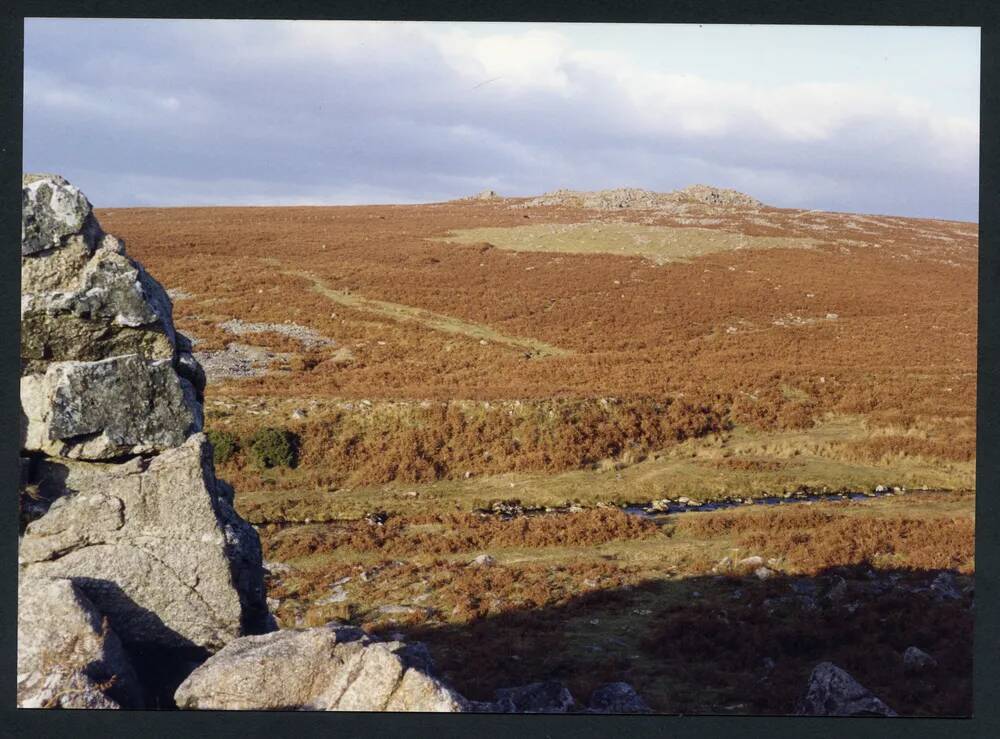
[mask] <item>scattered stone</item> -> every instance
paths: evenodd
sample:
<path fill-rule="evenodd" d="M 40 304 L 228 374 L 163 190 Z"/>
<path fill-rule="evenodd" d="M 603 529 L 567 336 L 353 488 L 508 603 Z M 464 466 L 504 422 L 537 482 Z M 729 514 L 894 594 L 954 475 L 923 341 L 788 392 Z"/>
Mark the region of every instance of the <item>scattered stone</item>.
<path fill-rule="evenodd" d="M 758 567 L 754 572 L 756 577 L 761 580 L 765 580 L 771 577 L 774 573 L 774 571 L 766 567 Z"/>
<path fill-rule="evenodd" d="M 943 571 L 938 574 L 933 580 L 930 585 L 930 589 L 939 600 L 953 600 L 961 598 L 961 594 L 958 589 L 955 577 L 951 572 Z"/>
<path fill-rule="evenodd" d="M 630 684 L 622 682 L 615 682 L 602 685 L 595 689 L 590 698 L 587 713 L 620 714 L 652 713 L 651 709 Z"/>
<path fill-rule="evenodd" d="M 822 662 L 815 667 L 810 677 L 805 697 L 800 703 L 796 712 L 799 715 L 826 716 L 880 716 L 893 717 L 898 715 L 882 701 L 861 685 L 849 673 L 829 662 Z"/>
<path fill-rule="evenodd" d="M 175 694 L 176 704 L 183 709 L 224 710 L 299 710 L 461 712 L 471 710 L 468 701 L 428 672 L 426 652 L 400 642 L 383 642 L 356 628 L 332 623 L 322 627 L 303 630 L 283 630 L 260 636 L 247 636 L 233 641 L 198 668 L 180 685 Z"/>
<path fill-rule="evenodd" d="M 349 596 L 343 585 L 339 583 L 335 583 L 332 588 L 330 595 L 315 602 L 316 605 L 321 606 L 345 602 Z"/>
<path fill-rule="evenodd" d="M 916 673 L 921 672 L 929 668 L 936 666 L 937 662 L 932 656 L 915 646 L 910 646 L 904 651 L 903 658 L 903 663 L 905 671 L 909 673 Z"/>
<path fill-rule="evenodd" d="M 274 362 L 287 359 L 292 355 L 272 351 L 262 347 L 231 342 L 222 350 L 197 352 L 193 355 L 203 367 L 208 381 L 215 382 L 231 379 L 254 377 L 266 374 L 269 366 Z"/>
<path fill-rule="evenodd" d="M 276 333 L 296 340 L 309 348 L 334 345 L 337 343 L 313 329 L 292 322 L 278 323 L 260 323 L 246 322 L 239 319 L 233 319 L 217 324 L 219 328 L 230 333 L 241 335 L 267 333 Z"/>
<path fill-rule="evenodd" d="M 173 302 L 187 300 L 194 298 L 195 296 L 191 293 L 181 288 L 172 288 L 167 290 L 167 295 Z"/>
<path fill-rule="evenodd" d="M 519 500 L 513 499 L 509 500 L 501 500 L 492 502 L 489 509 L 494 513 L 502 516 L 513 517 L 524 515 L 525 509 Z"/>
<path fill-rule="evenodd" d="M 494 190 L 488 189 L 480 192 L 475 195 L 469 197 L 470 200 L 491 200 L 500 199 L 500 197 Z"/>
<path fill-rule="evenodd" d="M 497 712 L 506 713 L 566 713 L 574 707 L 575 701 L 566 687 L 558 681 L 550 680 L 512 688 L 499 689 L 495 693 L 495 699 L 493 703 Z"/>
<path fill-rule="evenodd" d="M 274 576 L 285 574 L 287 574 L 292 571 L 292 567 L 286 563 L 274 561 L 263 561 L 262 563 L 265 573 Z"/>
<path fill-rule="evenodd" d="M 760 556 L 753 556 L 746 558 L 739 561 L 739 566 L 748 568 L 751 567 L 761 567 L 764 563 L 764 559 Z"/>
<path fill-rule="evenodd" d="M 496 564 L 496 559 L 488 554 L 481 554 L 474 558 L 470 563 L 471 566 L 492 566 Z"/>

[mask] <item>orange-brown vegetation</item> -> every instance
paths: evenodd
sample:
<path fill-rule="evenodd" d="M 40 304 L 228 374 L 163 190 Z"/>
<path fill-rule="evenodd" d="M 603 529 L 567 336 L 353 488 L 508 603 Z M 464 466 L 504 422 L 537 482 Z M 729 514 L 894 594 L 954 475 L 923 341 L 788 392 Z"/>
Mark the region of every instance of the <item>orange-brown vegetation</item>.
<path fill-rule="evenodd" d="M 972 497 L 930 493 L 887 499 L 688 514 L 670 517 L 664 527 L 608 509 L 502 520 L 493 516 L 433 514 L 391 518 L 381 527 L 361 522 L 260 528 L 267 560 L 293 563 L 292 572 L 273 579 L 268 592 L 282 603 L 276 611 L 284 624 L 314 625 L 339 617 L 387 634 L 400 632 L 427 642 L 442 672 L 469 696 L 485 699 L 497 688 L 550 677 L 566 682 L 580 698 L 602 682 L 622 680 L 638 685 L 657 710 L 688 712 L 730 710 L 741 713 L 784 713 L 793 709 L 813 665 L 827 658 L 844 667 L 904 715 L 967 714 L 970 701 L 971 595 L 954 602 L 936 599 L 926 587 L 938 572 L 949 569 L 971 574 L 974 570 Z M 774 560 L 772 578 L 761 582 L 750 570 L 718 568 L 721 557 L 757 555 Z M 913 644 L 931 652 L 939 662 L 932 672 L 918 677 L 902 673 L 901 652 Z M 813 604 L 796 596 L 790 582 L 813 583 Z M 484 549 L 498 556 L 495 565 L 469 564 Z M 334 583 L 347 589 L 344 599 L 327 602 Z M 383 604 L 415 604 L 390 615 L 379 611 Z M 841 576 L 848 582 L 844 593 L 828 595 Z M 766 657 L 774 661 L 773 671 L 761 668 Z"/>
<path fill-rule="evenodd" d="M 175 323 L 207 352 L 237 341 L 288 355 L 262 375 L 209 383 L 206 408 L 208 427 L 234 433 L 241 448 L 262 427 L 296 433 L 300 468 L 259 470 L 239 451 L 218 471 L 235 485 L 241 511 L 259 524 L 266 560 L 281 564 L 267 584 L 282 625 L 313 625 L 335 618 L 427 641 L 443 674 L 470 698 L 489 698 L 494 689 L 552 677 L 565 681 L 582 700 L 600 681 L 631 681 L 658 711 L 753 713 L 791 711 L 815 662 L 833 659 L 903 714 L 968 713 L 971 699 L 971 594 L 943 602 L 927 593 L 927 583 L 941 569 L 957 570 L 966 586 L 975 570 L 973 497 L 962 494 L 684 514 L 659 525 L 609 509 L 502 519 L 469 514 L 469 485 L 516 487 L 532 472 L 552 486 L 557 473 L 589 466 L 608 472 L 566 472 L 558 494 L 572 501 L 577 475 L 605 476 L 609 500 L 629 500 L 622 479 L 651 475 L 645 457 L 677 476 L 681 457 L 698 485 L 703 474 L 786 485 L 785 471 L 838 490 L 851 467 L 875 466 L 862 480 L 893 483 L 893 466 L 932 464 L 967 481 L 975 455 L 978 232 L 974 224 L 782 210 L 711 210 L 692 216 L 555 207 L 511 209 L 507 201 L 470 201 L 422 206 L 120 209 L 97 216 L 164 285 L 189 294 L 175 302 Z M 443 240 L 454 229 L 619 221 L 650 226 L 712 228 L 743 235 L 801 239 L 800 248 L 734 249 L 667 264 L 588 248 L 588 254 L 520 251 Z M 232 318 L 261 323 L 296 323 L 333 343 L 311 345 L 278 331 L 235 335 L 220 326 Z M 826 592 L 839 575 L 847 579 L 846 601 L 816 597 L 815 611 L 788 597 L 792 575 Z M 381 525 L 338 519 L 338 505 L 364 512 L 374 494 L 402 505 Z M 899 652 L 912 644 L 933 653 L 939 665 L 923 676 L 903 675 Z M 766 581 L 720 562 L 762 555 L 776 572 Z M 496 556 L 493 566 L 469 564 L 482 551 Z M 389 482 L 419 486 L 405 500 Z M 286 495 L 273 507 L 260 502 L 276 489 Z M 667 476 L 653 493 L 676 495 Z M 832 420 L 851 429 L 825 433 Z"/>
<path fill-rule="evenodd" d="M 919 457 L 955 461 L 974 461 L 976 454 L 976 440 L 974 429 L 970 429 L 960 435 L 942 438 L 926 439 L 900 435 L 890 436 L 876 436 L 871 438 L 841 443 L 841 448 L 846 458 L 867 462 L 876 462 L 901 457 Z"/>
<path fill-rule="evenodd" d="M 821 507 L 809 506 L 786 507 L 760 511 L 724 511 L 708 516 L 691 516 L 682 518 L 676 527 L 687 535 L 697 537 L 732 537 L 742 548 L 785 559 L 798 572 L 815 573 L 831 566 L 870 563 L 919 569 L 953 569 L 966 573 L 974 573 L 974 553 L 975 521 L 971 513 L 950 517 L 911 517 L 900 511 L 892 516 L 858 516 L 852 506 L 832 504 Z"/>
<path fill-rule="evenodd" d="M 459 477 L 467 473 L 480 474 L 531 470 L 558 471 L 592 465 L 603 459 L 619 457 L 627 452 L 636 458 L 681 441 L 723 430 L 727 424 L 722 403 L 696 405 L 684 398 L 657 400 L 557 400 L 527 404 L 425 403 L 362 414 L 342 408 L 333 408 L 321 418 L 290 425 L 299 437 L 300 465 L 322 471 L 315 479 L 315 485 L 337 486 L 398 481 L 416 482 Z M 241 456 L 222 469 L 225 475 L 237 486 L 255 471 Z M 260 421 L 251 415 L 226 427 L 249 438 Z"/>
<path fill-rule="evenodd" d="M 580 439 L 580 451 L 567 452 L 560 440 L 521 427 L 520 449 L 505 453 L 502 428 L 455 427 L 456 419 L 428 417 L 426 428 L 354 440 L 340 422 L 306 430 L 307 464 L 329 465 L 347 449 L 358 456 L 350 481 L 421 480 L 458 470 L 563 469 L 624 446 L 623 433 L 642 448 L 659 441 L 642 428 L 657 423 L 658 407 L 681 398 L 691 432 L 703 433 L 723 422 L 766 429 L 807 428 L 825 413 L 853 413 L 878 418 L 936 419 L 925 442 L 884 440 L 846 450 L 867 458 L 898 453 L 968 460 L 974 436 L 977 236 L 974 224 L 766 209 L 750 216 L 740 211 L 711 211 L 711 227 L 752 236 L 781 236 L 819 241 L 811 248 L 728 251 L 665 265 L 620 255 L 517 252 L 438 241 L 456 227 L 508 227 L 537 221 L 566 223 L 627 219 L 656 226 L 684 225 L 672 216 L 652 213 L 604 213 L 567 208 L 510 209 L 503 201 L 391 207 L 118 209 L 98 214 L 106 228 L 128 239 L 130 250 L 169 288 L 180 288 L 194 296 L 175 302 L 176 322 L 210 351 L 237 339 L 294 355 L 267 375 L 211 384 L 209 397 L 239 398 L 579 401 L 612 396 L 638 402 L 643 418 L 629 427 Z M 441 314 L 509 336 L 531 337 L 569 352 L 562 356 L 531 356 L 501 341 L 480 340 L 332 302 L 303 277 L 286 273 L 305 270 L 335 290 Z M 336 342 L 333 347 L 309 347 L 276 332 L 236 337 L 217 326 L 229 319 L 301 324 Z M 350 350 L 350 361 L 331 358 L 342 347 Z"/>
<path fill-rule="evenodd" d="M 372 525 L 363 520 L 292 528 L 265 536 L 265 557 L 284 562 L 320 552 L 331 552 L 342 549 L 357 552 L 374 552 L 393 557 L 420 554 L 435 555 L 510 547 L 582 546 L 599 544 L 622 539 L 640 539 L 655 535 L 659 527 L 650 521 L 631 516 L 617 509 L 594 509 L 575 514 L 556 514 L 540 516 L 523 516 L 507 520 L 493 516 L 447 513 L 403 518 L 391 517 L 382 525 Z"/>

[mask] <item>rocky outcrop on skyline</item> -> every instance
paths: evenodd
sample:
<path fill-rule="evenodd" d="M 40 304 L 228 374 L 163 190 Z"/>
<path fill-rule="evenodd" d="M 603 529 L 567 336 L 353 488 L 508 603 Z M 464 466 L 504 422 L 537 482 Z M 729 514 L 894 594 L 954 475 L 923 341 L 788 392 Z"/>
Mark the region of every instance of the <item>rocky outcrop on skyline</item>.
<path fill-rule="evenodd" d="M 749 195 L 735 190 L 704 185 L 693 185 L 679 190 L 668 192 L 658 192 L 636 188 L 619 188 L 596 191 L 578 191 L 563 189 L 557 190 L 510 206 L 516 208 L 526 208 L 542 206 L 561 206 L 603 210 L 626 209 L 681 211 L 690 206 L 702 205 L 732 208 L 755 209 L 763 207 L 763 203 Z"/>

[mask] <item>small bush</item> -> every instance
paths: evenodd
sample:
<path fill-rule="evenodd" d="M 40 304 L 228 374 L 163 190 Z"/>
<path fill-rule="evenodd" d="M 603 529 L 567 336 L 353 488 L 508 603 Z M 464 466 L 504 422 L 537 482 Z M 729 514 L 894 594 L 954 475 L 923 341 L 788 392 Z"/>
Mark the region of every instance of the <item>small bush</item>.
<path fill-rule="evenodd" d="M 295 467 L 297 460 L 297 437 L 287 430 L 271 427 L 258 430 L 250 439 L 249 450 L 252 461 L 259 467 L 267 468 L 280 467 Z"/>
<path fill-rule="evenodd" d="M 234 458 L 236 454 L 240 451 L 240 445 L 237 436 L 229 431 L 212 429 L 205 433 L 213 449 L 213 460 L 216 465 L 224 464 Z"/>

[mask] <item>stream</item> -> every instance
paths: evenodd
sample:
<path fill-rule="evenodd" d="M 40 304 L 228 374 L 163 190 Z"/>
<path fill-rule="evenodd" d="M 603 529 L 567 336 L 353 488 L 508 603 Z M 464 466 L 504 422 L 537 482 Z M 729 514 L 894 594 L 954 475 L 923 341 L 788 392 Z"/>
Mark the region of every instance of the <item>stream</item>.
<path fill-rule="evenodd" d="M 861 492 L 822 493 L 793 493 L 787 497 L 774 495 L 750 499 L 697 502 L 659 501 L 638 505 L 628 505 L 621 508 L 624 512 L 646 518 L 657 518 L 679 513 L 705 512 L 758 505 L 775 506 L 819 502 L 831 502 L 857 500 L 911 494 L 913 491 L 887 490 L 867 493 Z"/>

